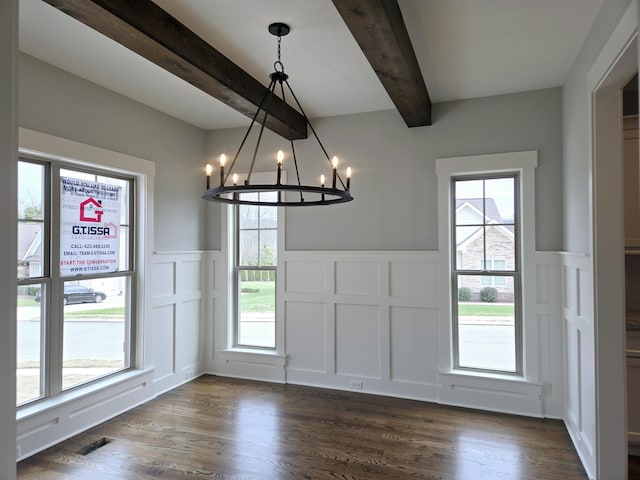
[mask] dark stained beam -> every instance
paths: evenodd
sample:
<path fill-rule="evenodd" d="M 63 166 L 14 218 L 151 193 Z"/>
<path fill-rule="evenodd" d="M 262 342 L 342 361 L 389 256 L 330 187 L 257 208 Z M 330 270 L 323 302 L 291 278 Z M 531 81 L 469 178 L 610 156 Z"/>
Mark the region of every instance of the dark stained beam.
<path fill-rule="evenodd" d="M 250 118 L 254 116 L 267 88 L 150 0 L 43 0 L 56 8 L 107 36 Z M 266 127 L 286 138 L 298 139 L 307 137 L 307 125 L 301 114 L 275 96 L 270 105 Z"/>
<path fill-rule="evenodd" d="M 332 0 L 335 6 L 388 93 L 399 112 L 409 127 L 431 125 L 431 101 L 402 16 L 397 0 Z"/>

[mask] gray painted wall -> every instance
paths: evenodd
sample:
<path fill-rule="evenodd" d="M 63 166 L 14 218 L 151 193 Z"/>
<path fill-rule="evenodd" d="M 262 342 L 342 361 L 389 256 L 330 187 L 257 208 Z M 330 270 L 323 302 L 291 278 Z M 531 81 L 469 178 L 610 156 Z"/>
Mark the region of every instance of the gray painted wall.
<path fill-rule="evenodd" d="M 441 157 L 535 149 L 540 152 L 537 180 L 537 225 L 537 249 L 556 250 L 562 247 L 562 211 L 558 206 L 562 200 L 562 117 L 560 88 L 434 105 L 434 126 L 408 129 L 395 111 L 377 112 L 315 120 L 314 125 L 328 150 L 354 169 L 352 191 L 356 200 L 348 205 L 287 210 L 287 248 L 292 250 L 438 250 L 435 159 Z M 155 251 L 221 249 L 220 206 L 200 201 L 205 160 L 214 163 L 216 156 L 223 152 L 232 156 L 245 129 L 217 130 L 208 133 L 26 55 L 20 55 L 19 126 L 144 158 L 155 162 Z M 308 158 L 322 158 L 322 154 L 314 140 L 299 141 L 297 147 L 302 166 L 314 179 L 327 169 L 324 163 L 308 162 Z M 280 137 L 266 131 L 259 170 L 273 169 L 272 152 L 287 145 Z"/>
<path fill-rule="evenodd" d="M 587 75 L 595 60 L 632 0 L 606 0 L 571 70 L 563 89 L 564 175 L 562 190 L 563 194 L 564 221 L 563 230 L 563 250 L 578 253 L 589 253 L 591 249 L 589 225 L 591 224 L 591 212 L 589 204 L 590 176 L 589 151 L 589 121 L 591 114 L 588 109 Z"/>
<path fill-rule="evenodd" d="M 0 359 L 0 433 L 0 478 L 7 480 L 14 480 L 16 476 L 15 458 L 16 452 L 15 386 L 16 372 L 16 277 L 17 191 L 16 181 L 17 175 L 16 159 L 17 137 L 17 64 L 18 32 L 18 0 L 3 0 L 0 4 L 0 89 L 0 163 L 2 171 L 0 178 L 0 193 L 3 207 L 0 211 L 0 221 L 3 227 L 0 233 L 0 269 L 3 273 L 0 280 Z"/>
<path fill-rule="evenodd" d="M 21 54 L 19 58 L 19 126 L 154 161 L 156 167 L 154 210 L 155 229 L 154 251 L 186 251 L 203 249 L 205 242 L 205 206 L 199 195 L 204 186 L 203 164 L 206 135 L 202 130 L 47 64 L 33 57 Z"/>
<path fill-rule="evenodd" d="M 536 173 L 536 245 L 538 250 L 559 250 L 562 246 L 562 111 L 561 88 L 438 104 L 434 106 L 434 126 L 408 129 L 395 110 L 320 119 L 312 122 L 330 154 L 339 156 L 344 167 L 351 165 L 354 171 L 352 184 L 353 202 L 337 206 L 288 209 L 286 213 L 286 249 L 294 250 L 438 250 L 435 158 L 526 150 L 539 150 L 539 166 Z M 221 152 L 233 157 L 245 129 L 230 129 L 208 132 L 207 154 L 212 162 Z M 317 181 L 321 173 L 328 174 L 329 169 L 315 141 L 308 139 L 295 144 L 302 168 L 309 169 L 311 177 Z M 267 131 L 263 140 L 257 171 L 275 170 L 275 152 L 279 149 L 287 150 L 285 141 Z M 221 241 L 213 222 L 206 248 L 218 249 Z M 248 170 L 248 160 L 239 171 Z M 285 169 L 293 175 L 285 160 Z M 251 152 L 252 143 L 244 154 Z"/>

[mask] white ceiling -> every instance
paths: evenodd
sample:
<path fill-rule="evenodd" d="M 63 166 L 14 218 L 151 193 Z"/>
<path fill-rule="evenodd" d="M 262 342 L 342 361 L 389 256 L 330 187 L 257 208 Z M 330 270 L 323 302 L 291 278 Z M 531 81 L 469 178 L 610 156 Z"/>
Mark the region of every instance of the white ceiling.
<path fill-rule="evenodd" d="M 438 102 L 561 86 L 604 0 L 398 0 L 432 100 Z M 330 0 L 153 0 L 159 5 L 265 85 L 276 58 L 276 40 L 267 31 L 267 25 L 275 21 L 283 21 L 292 27 L 291 34 L 282 40 L 282 59 L 292 87 L 310 117 L 320 117 L 389 109 L 394 106 Z M 199 90 L 40 0 L 20 0 L 20 50 L 67 71 L 204 129 L 226 128 L 249 124 L 248 119 Z"/>

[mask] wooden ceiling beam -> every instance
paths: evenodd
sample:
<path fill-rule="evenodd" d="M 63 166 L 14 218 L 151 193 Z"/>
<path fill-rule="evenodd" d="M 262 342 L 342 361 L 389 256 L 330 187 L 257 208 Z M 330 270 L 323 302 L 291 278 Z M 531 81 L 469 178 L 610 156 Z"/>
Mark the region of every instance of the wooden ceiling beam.
<path fill-rule="evenodd" d="M 431 101 L 413 48 L 397 0 L 332 0 L 335 6 L 388 93 L 400 114 L 409 127 L 431 125 Z"/>
<path fill-rule="evenodd" d="M 173 17 L 150 0 L 43 0 L 49 4 L 96 30 L 177 76 L 250 118 L 254 116 L 267 88 Z M 266 127 L 287 139 L 307 138 L 307 126 L 304 117 L 296 110 L 275 96 L 270 104 Z"/>

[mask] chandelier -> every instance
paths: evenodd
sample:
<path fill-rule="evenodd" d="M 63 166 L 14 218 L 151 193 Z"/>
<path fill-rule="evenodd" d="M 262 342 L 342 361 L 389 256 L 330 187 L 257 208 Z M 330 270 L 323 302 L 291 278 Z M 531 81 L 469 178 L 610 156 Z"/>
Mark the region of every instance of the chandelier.
<path fill-rule="evenodd" d="M 277 59 L 274 63 L 274 72 L 270 74 L 270 83 L 228 169 L 225 170 L 227 157 L 222 153 L 219 163 L 219 186 L 211 186 L 213 170 L 211 164 L 206 164 L 206 190 L 202 198 L 206 200 L 231 204 L 281 206 L 307 206 L 328 205 L 353 201 L 350 191 L 351 167 L 346 169 L 344 182 L 338 171 L 339 160 L 336 156 L 330 157 L 300 104 L 290 85 L 281 60 L 281 38 L 290 32 L 290 27 L 283 23 L 274 23 L 268 26 L 268 31 L 277 38 Z M 294 142 L 290 140 L 291 159 L 295 172 L 295 181 L 291 184 L 283 183 L 282 172 L 285 155 L 282 150 L 277 151 L 275 157 L 277 169 L 273 184 L 252 184 L 251 179 L 265 124 L 269 114 L 268 109 L 271 100 L 276 94 L 276 89 L 279 85 L 281 100 L 286 103 L 285 85 L 320 147 L 329 165 L 328 177 L 322 174 L 315 184 L 302 184 Z M 262 111 L 262 121 L 246 178 L 241 183 L 239 173 L 234 173 L 234 169 L 251 131 Z"/>

